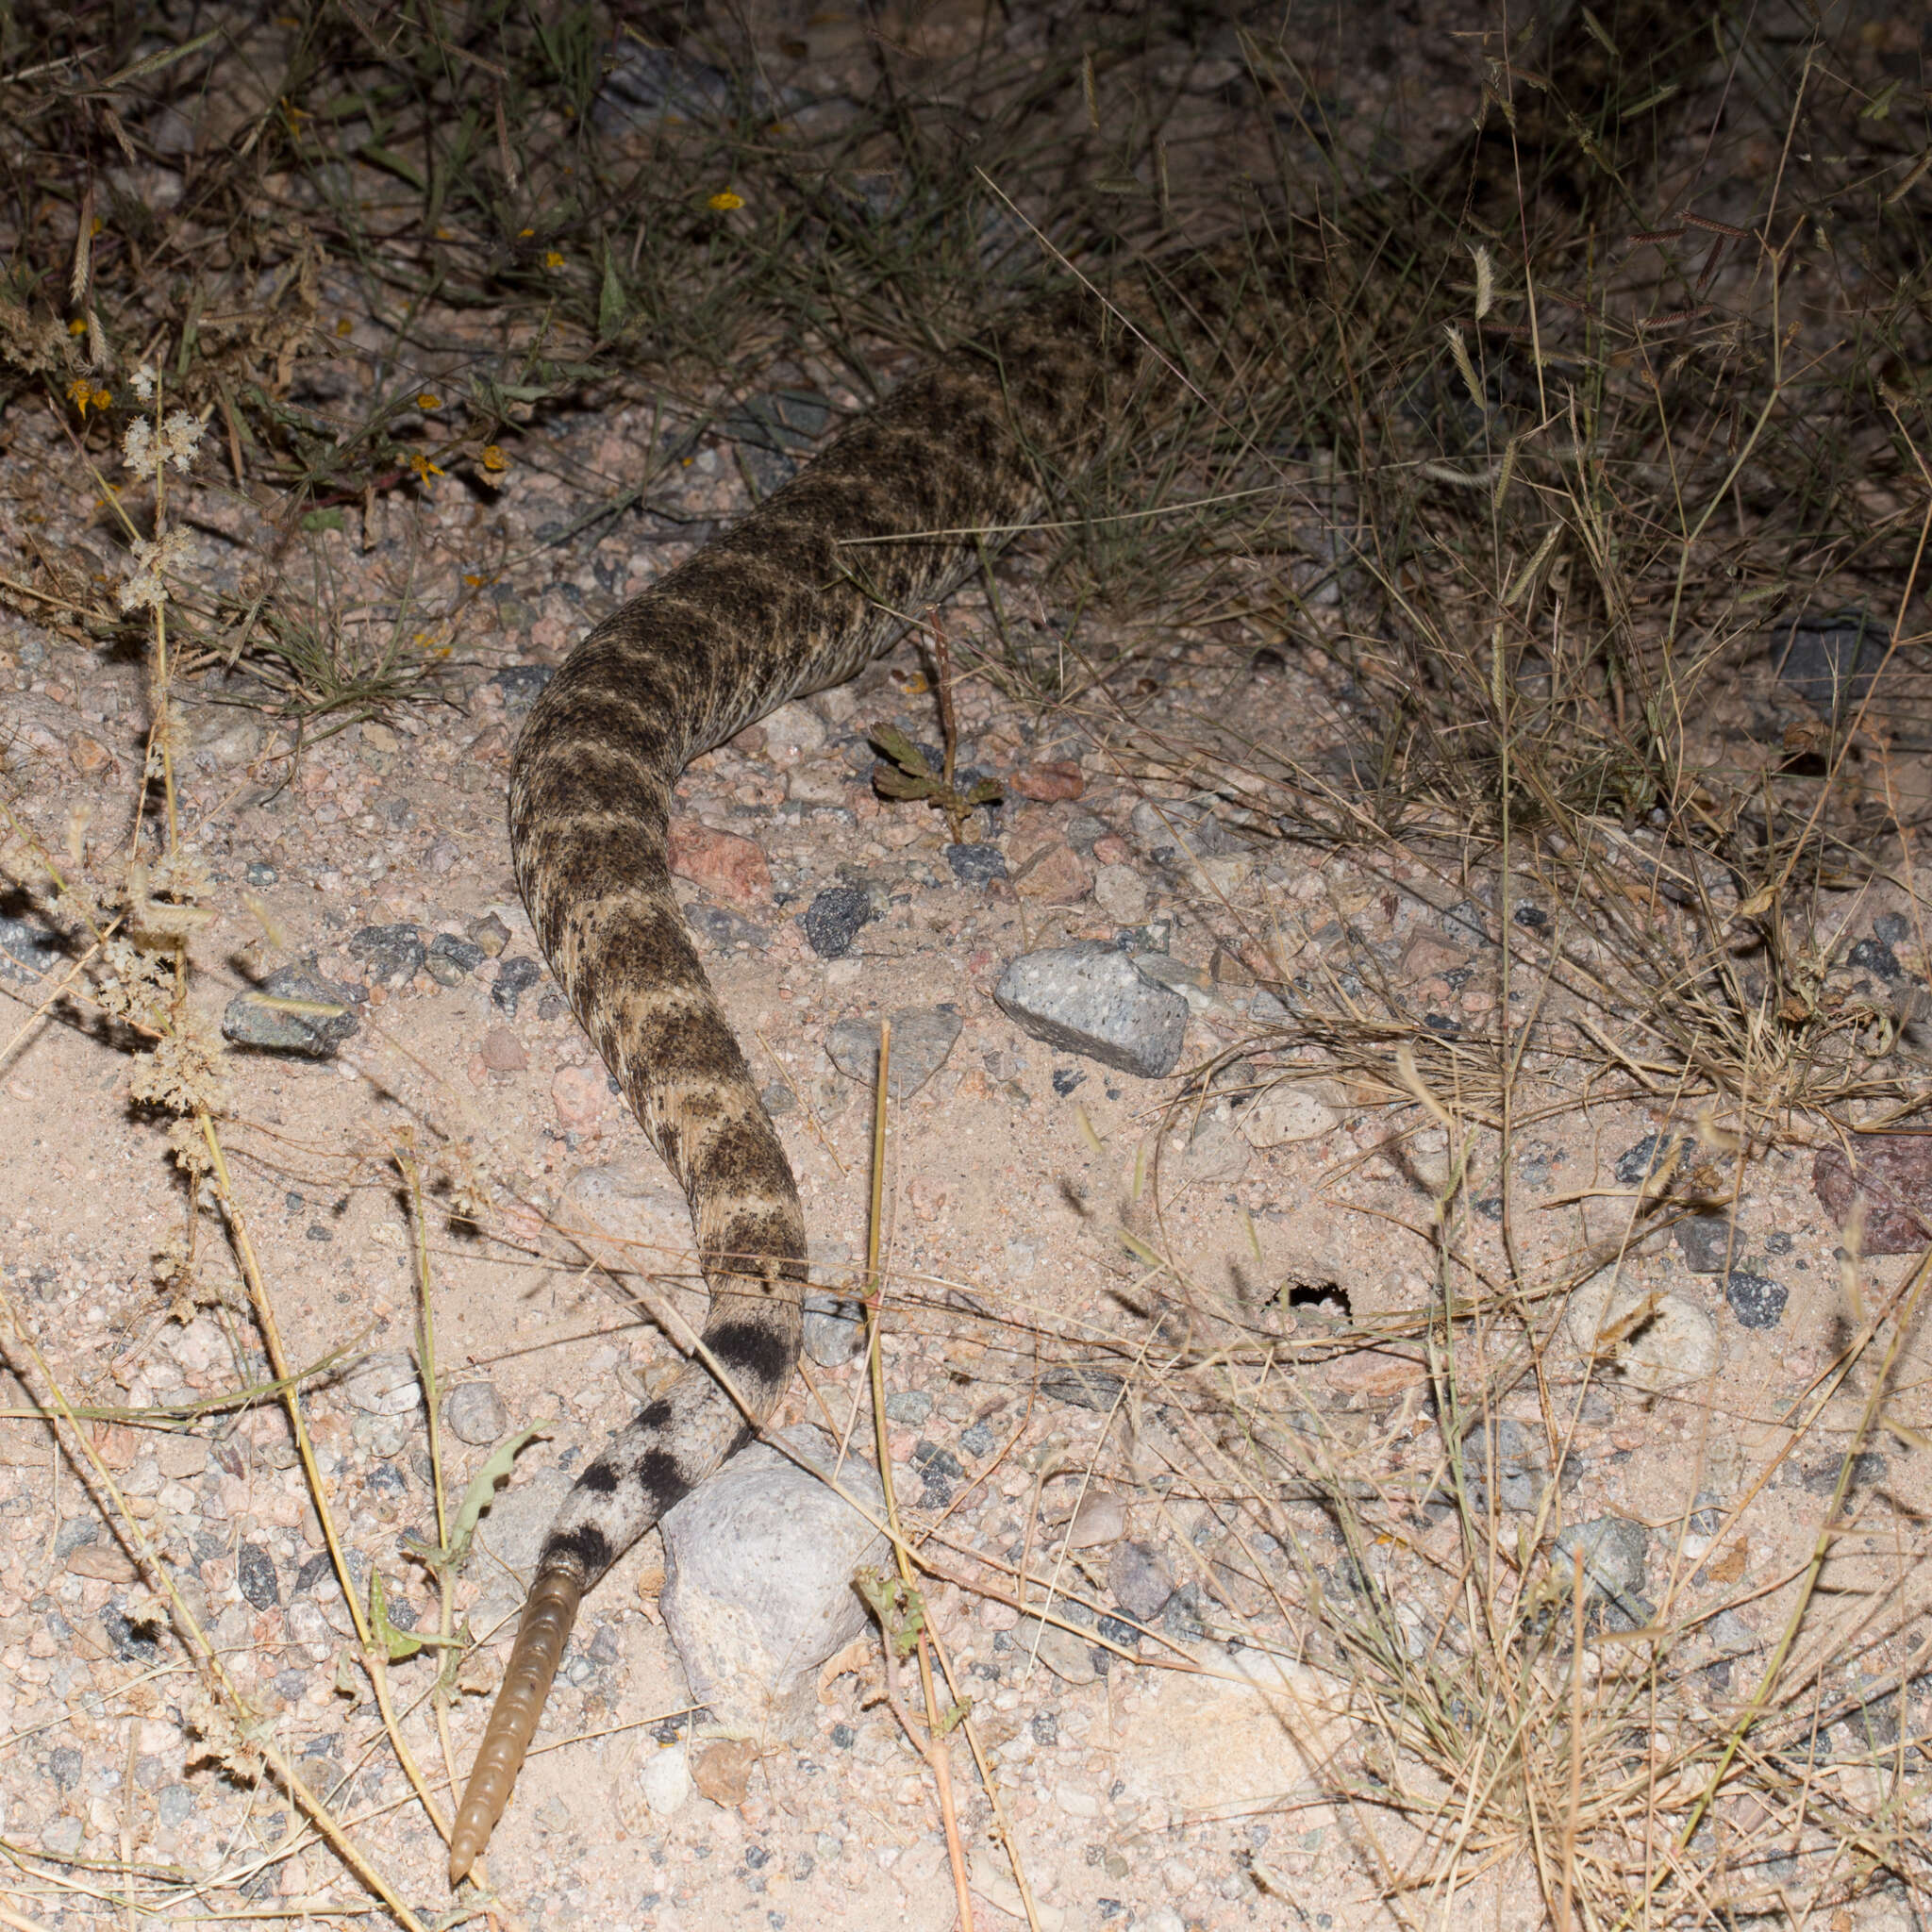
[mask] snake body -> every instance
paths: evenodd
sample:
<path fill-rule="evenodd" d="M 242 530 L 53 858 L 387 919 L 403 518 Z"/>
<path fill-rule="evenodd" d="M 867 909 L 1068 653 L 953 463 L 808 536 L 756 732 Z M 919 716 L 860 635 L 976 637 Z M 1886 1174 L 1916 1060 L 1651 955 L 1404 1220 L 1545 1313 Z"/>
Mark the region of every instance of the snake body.
<path fill-rule="evenodd" d="M 782 489 L 587 635 L 534 706 L 513 756 L 509 814 L 515 869 L 540 943 L 577 1016 L 688 1198 L 711 1303 L 699 1355 L 583 1470 L 544 1542 L 507 1669 L 449 1840 L 451 1882 L 469 1873 L 508 1802 L 582 1597 L 638 1538 L 756 1433 L 786 1391 L 800 1352 L 808 1258 L 805 1222 L 791 1166 L 702 967 L 672 889 L 667 839 L 673 790 L 687 763 L 792 698 L 846 681 L 980 564 L 993 539 L 1038 517 L 1058 479 L 1083 471 L 1128 419 L 1135 392 L 1187 378 L 1207 391 L 1251 379 L 1253 358 L 1281 329 L 1336 230 L 1282 223 L 1265 253 L 1237 244 L 1142 264 L 1117 276 L 1105 298 L 1079 283 L 1033 301 L 979 341 L 939 358 L 851 425 Z M 1519 191 L 1527 129 L 1456 147 L 1459 199 L 1507 204 Z M 1563 30 L 1539 102 L 1605 94 L 1598 37 Z M 1654 85 L 1668 36 L 1624 65 L 1624 87 Z"/>

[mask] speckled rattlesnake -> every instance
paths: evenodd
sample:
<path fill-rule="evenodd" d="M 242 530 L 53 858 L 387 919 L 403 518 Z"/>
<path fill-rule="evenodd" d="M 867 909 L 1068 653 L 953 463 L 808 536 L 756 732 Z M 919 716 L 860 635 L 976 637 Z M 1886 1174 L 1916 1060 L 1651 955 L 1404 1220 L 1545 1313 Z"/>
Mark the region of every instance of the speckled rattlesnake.
<path fill-rule="evenodd" d="M 1032 304 L 979 342 L 940 358 L 856 422 L 782 490 L 591 633 L 545 689 L 517 744 L 509 821 L 517 874 L 541 944 L 587 1031 L 690 1200 L 711 1298 L 702 1354 L 730 1383 L 729 1393 L 701 1361 L 692 1362 L 584 1469 L 544 1543 L 505 1677 L 449 1844 L 452 1881 L 468 1873 L 507 1803 L 584 1592 L 669 1508 L 749 1439 L 781 1399 L 800 1353 L 807 1248 L 804 1217 L 789 1162 L 700 963 L 671 887 L 666 839 L 673 789 L 687 763 L 793 697 L 847 680 L 978 563 L 975 531 L 1023 525 L 1039 514 L 1051 478 L 1089 465 L 1147 380 L 1178 386 L 1177 362 L 1208 392 L 1245 368 L 1268 329 L 1276 343 L 1321 230 L 1281 227 L 1261 287 L 1247 246 L 1186 256 L 1118 277 L 1105 300 L 1076 285 Z M 1603 54 L 1592 35 L 1561 34 L 1541 99 L 1601 90 Z M 1518 174 L 1508 140 L 1480 142 L 1474 177 L 1482 192 L 1486 153 L 1501 155 L 1500 192 L 1512 192 Z M 1472 177 L 1464 142 L 1445 178 L 1461 193 Z"/>

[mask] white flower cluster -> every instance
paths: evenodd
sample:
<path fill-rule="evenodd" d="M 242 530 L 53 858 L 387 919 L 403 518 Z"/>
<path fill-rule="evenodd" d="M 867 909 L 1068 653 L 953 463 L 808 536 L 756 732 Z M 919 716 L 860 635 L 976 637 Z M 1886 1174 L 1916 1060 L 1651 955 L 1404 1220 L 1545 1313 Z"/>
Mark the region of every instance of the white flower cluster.
<path fill-rule="evenodd" d="M 203 425 L 190 413 L 177 409 L 162 422 L 158 435 L 149 419 L 140 416 L 129 424 L 123 441 L 125 465 L 139 476 L 155 477 L 163 462 L 172 462 L 179 472 L 189 471 L 203 435 Z"/>
<path fill-rule="evenodd" d="M 171 528 L 155 541 L 138 539 L 132 544 L 137 567 L 120 587 L 119 599 L 122 609 L 131 613 L 142 608 L 159 609 L 167 600 L 163 575 L 176 567 L 188 551 L 188 541 L 182 532 Z"/>

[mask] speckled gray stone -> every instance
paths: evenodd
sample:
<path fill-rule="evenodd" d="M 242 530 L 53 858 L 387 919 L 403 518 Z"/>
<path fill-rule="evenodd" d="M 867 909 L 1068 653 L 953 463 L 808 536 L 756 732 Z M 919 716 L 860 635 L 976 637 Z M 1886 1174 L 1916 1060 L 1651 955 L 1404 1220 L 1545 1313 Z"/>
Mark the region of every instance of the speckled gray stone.
<path fill-rule="evenodd" d="M 726 1724 L 742 1724 L 760 1737 L 804 1738 L 815 1733 L 817 1670 L 865 1628 L 870 1615 L 852 1580 L 858 1567 L 882 1563 L 890 1546 L 864 1518 L 824 1482 L 774 1447 L 754 1443 L 665 1516 L 662 1525 L 667 1572 L 659 1607 L 694 1695 Z M 839 1465 L 834 1442 L 820 1430 L 804 1425 L 783 1432 L 783 1440 L 876 1513 L 883 1509 L 883 1497 L 872 1470 L 854 1457 Z"/>
<path fill-rule="evenodd" d="M 1189 1005 L 1179 994 L 1149 984 L 1124 952 L 1103 942 L 1091 941 L 1023 955 L 1009 962 L 995 991 L 995 1001 L 1025 1032 L 1058 1048 L 1142 1077 L 1159 1077 L 1171 1072 L 1179 1058 L 1189 1018 Z"/>
<path fill-rule="evenodd" d="M 310 962 L 279 967 L 258 986 L 234 995 L 224 1013 L 222 1030 L 225 1038 L 238 1043 L 326 1058 L 358 1029 L 350 990 L 323 976 Z M 294 1002 L 293 1008 L 275 1003 Z"/>
<path fill-rule="evenodd" d="M 900 1008 L 891 1013 L 891 1054 L 889 1079 L 891 1100 L 903 1100 L 921 1091 L 944 1064 L 963 1027 L 959 1013 L 948 1006 Z M 867 1088 L 875 1084 L 881 1027 L 877 1018 L 842 1020 L 826 1031 L 826 1053 L 841 1072 Z"/>
<path fill-rule="evenodd" d="M 502 1398 L 493 1385 L 486 1381 L 462 1384 L 451 1392 L 444 1406 L 444 1421 L 451 1433 L 465 1443 L 481 1446 L 494 1442 L 508 1427 L 508 1415 Z"/>

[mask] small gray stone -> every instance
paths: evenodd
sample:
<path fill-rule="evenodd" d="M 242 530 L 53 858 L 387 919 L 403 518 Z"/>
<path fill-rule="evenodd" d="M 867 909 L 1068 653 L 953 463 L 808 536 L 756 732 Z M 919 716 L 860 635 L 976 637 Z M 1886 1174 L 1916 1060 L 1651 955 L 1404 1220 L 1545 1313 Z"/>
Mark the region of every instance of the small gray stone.
<path fill-rule="evenodd" d="M 85 1829 L 81 1819 L 71 1815 L 63 1815 L 46 1825 L 41 1833 L 41 1845 L 48 1855 L 58 1858 L 70 1858 L 79 1852 L 85 1837 Z"/>
<path fill-rule="evenodd" d="M 1699 1215 L 1678 1222 L 1674 1228 L 1674 1238 L 1688 1268 L 1692 1274 L 1716 1274 L 1724 1272 L 1730 1244 L 1730 1223 L 1724 1215 Z"/>
<path fill-rule="evenodd" d="M 482 947 L 472 941 L 452 933 L 439 933 L 430 941 L 426 950 L 425 965 L 431 977 L 445 987 L 452 987 L 461 983 L 481 964 L 486 956 Z"/>
<path fill-rule="evenodd" d="M 255 1609 L 262 1612 L 277 1607 L 281 1601 L 279 1583 L 273 1558 L 260 1544 L 244 1541 L 239 1546 L 237 1553 L 237 1584 L 242 1595 Z"/>
<path fill-rule="evenodd" d="M 508 1016 L 514 1017 L 518 1009 L 521 995 L 538 983 L 541 975 L 540 961 L 526 956 L 504 958 L 499 964 L 497 975 L 491 986 L 491 1001 Z"/>
<path fill-rule="evenodd" d="M 464 1383 L 451 1391 L 444 1406 L 444 1423 L 451 1432 L 465 1443 L 480 1446 L 495 1442 L 508 1426 L 508 1411 L 501 1396 L 491 1382 Z"/>
<path fill-rule="evenodd" d="M 924 1424 L 933 1408 L 933 1397 L 924 1391 L 900 1391 L 889 1395 L 885 1406 L 889 1419 L 911 1426 L 918 1426 Z"/>
<path fill-rule="evenodd" d="M 943 855 L 957 881 L 961 885 L 983 886 L 1008 877 L 1008 870 L 1004 856 L 998 846 L 988 842 L 948 843 Z"/>
<path fill-rule="evenodd" d="M 1590 1599 L 1610 1606 L 1616 1615 L 1614 1621 L 1635 1627 L 1648 1622 L 1653 1610 L 1641 1595 L 1645 1580 L 1650 1532 L 1639 1524 L 1618 1517 L 1607 1517 L 1568 1526 L 1556 1537 L 1551 1574 L 1559 1592 L 1567 1593 L 1576 1559 L 1580 1557 Z"/>
<path fill-rule="evenodd" d="M 687 922 L 714 951 L 731 950 L 741 944 L 758 951 L 768 944 L 770 936 L 766 928 L 726 908 L 701 902 L 694 902 L 683 908 Z"/>
<path fill-rule="evenodd" d="M 1115 1549 L 1108 1565 L 1108 1585 L 1116 1602 L 1128 1615 L 1143 1624 L 1159 1616 L 1174 1591 L 1172 1575 L 1157 1552 L 1146 1544 L 1125 1541 Z"/>
<path fill-rule="evenodd" d="M 1499 1507 L 1524 1514 L 1537 1509 L 1546 1476 L 1542 1458 L 1524 1426 L 1510 1418 L 1499 1418 L 1493 1423 Z M 1489 1507 L 1488 1480 L 1491 1465 L 1491 1446 L 1485 1425 L 1477 1423 L 1463 1438 L 1464 1476 L 1471 1508 L 1483 1512 Z"/>
<path fill-rule="evenodd" d="M 543 1540 L 562 1502 L 574 1485 L 569 1472 L 552 1465 L 499 1489 L 477 1531 L 483 1548 L 519 1579 L 525 1582 L 533 1574 Z"/>
<path fill-rule="evenodd" d="M 1784 1286 L 1765 1276 L 1735 1268 L 1726 1278 L 1725 1298 L 1741 1326 L 1753 1329 L 1766 1329 L 1776 1326 L 1781 1320 L 1789 1298 L 1789 1291 Z"/>
<path fill-rule="evenodd" d="M 353 934 L 346 946 L 351 955 L 366 962 L 371 982 L 391 988 L 405 987 L 425 964 L 427 950 L 419 929 L 412 924 L 365 927 Z"/>
<path fill-rule="evenodd" d="M 1885 625 L 1856 611 L 1833 616 L 1799 616 L 1777 644 L 1777 672 L 1781 679 L 1826 714 L 1862 701 L 1870 691 L 1887 649 Z"/>
<path fill-rule="evenodd" d="M 864 1345 L 866 1330 L 864 1309 L 862 1303 L 824 1291 L 809 1291 L 805 1298 L 804 1349 L 815 1364 L 832 1369 L 853 1359 Z"/>
<path fill-rule="evenodd" d="M 891 1013 L 891 1098 L 904 1100 L 922 1090 L 943 1066 L 961 1032 L 962 1023 L 958 1011 L 949 1006 L 900 1008 Z M 881 1027 L 877 1019 L 855 1019 L 839 1022 L 826 1032 L 826 1053 L 840 1071 L 855 1081 L 869 1088 L 875 1083 Z"/>
<path fill-rule="evenodd" d="M 866 1627 L 869 1614 L 852 1580 L 856 1569 L 883 1560 L 889 1545 L 858 1512 L 824 1482 L 773 1447 L 755 1443 L 668 1513 L 662 1523 L 667 1578 L 659 1602 L 665 1626 L 679 1653 L 693 1694 L 726 1724 L 742 1724 L 758 1735 L 802 1738 L 814 1732 L 816 1670 Z M 883 1494 L 870 1467 L 851 1457 L 840 1464 L 830 1437 L 803 1425 L 784 1432 L 784 1441 L 874 1510 L 883 1508 Z"/>
<path fill-rule="evenodd" d="M 221 1028 L 225 1038 L 238 1043 L 303 1054 L 317 1058 L 327 1058 L 358 1029 L 351 990 L 321 975 L 312 962 L 286 965 L 275 971 L 258 987 L 236 994 L 225 1010 Z"/>
<path fill-rule="evenodd" d="M 848 953 L 860 928 L 877 914 L 871 893 L 862 887 L 841 885 L 825 888 L 816 894 L 799 923 L 814 953 L 822 958 L 837 958 Z"/>
<path fill-rule="evenodd" d="M 25 983 L 38 979 L 58 963 L 61 957 L 58 936 L 49 928 L 33 921 L 12 916 L 0 916 L 0 975 Z"/>
<path fill-rule="evenodd" d="M 488 680 L 502 692 L 506 717 L 519 717 L 527 713 L 554 674 L 556 666 L 541 663 L 523 663 L 507 666 Z"/>
<path fill-rule="evenodd" d="M 1189 1018 L 1188 1002 L 1177 993 L 1152 986 L 1120 950 L 1101 942 L 1091 941 L 1023 955 L 1008 964 L 995 991 L 995 1001 L 1025 1032 L 1060 1049 L 1143 1077 L 1158 1077 L 1170 1073 L 1179 1058 Z"/>
<path fill-rule="evenodd" d="M 1091 1682 L 1102 1673 L 1095 1663 L 1093 1646 L 1072 1631 L 1031 1616 L 1022 1616 L 1010 1634 L 1010 1642 L 1027 1657 L 1037 1654 L 1040 1662 L 1064 1680 L 1074 1685 Z M 1071 1622 L 1091 1626 L 1095 1619 L 1084 1607 L 1064 1598 L 1055 1600 L 1054 1612 Z"/>
<path fill-rule="evenodd" d="M 415 1360 L 407 1351 L 392 1350 L 371 1355 L 354 1370 L 344 1391 L 351 1406 L 367 1414 L 393 1417 L 411 1415 L 422 1402 Z"/>

